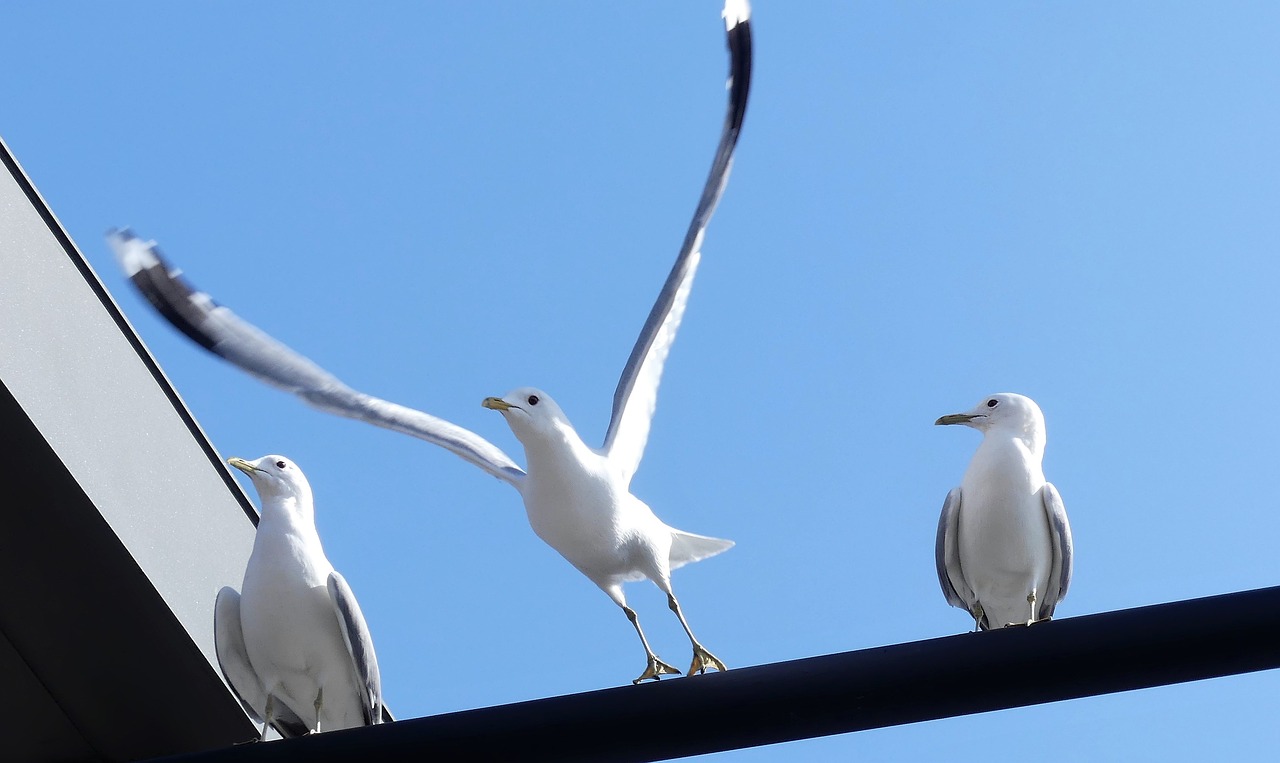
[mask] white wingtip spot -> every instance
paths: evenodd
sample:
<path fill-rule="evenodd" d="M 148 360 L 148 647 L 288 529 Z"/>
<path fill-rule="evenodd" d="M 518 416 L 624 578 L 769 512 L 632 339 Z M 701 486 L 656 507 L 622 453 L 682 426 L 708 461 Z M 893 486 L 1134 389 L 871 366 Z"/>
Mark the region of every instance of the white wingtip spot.
<path fill-rule="evenodd" d="M 731 31 L 739 24 L 743 23 L 749 20 L 750 14 L 750 9 L 748 0 L 726 0 L 722 16 L 725 19 L 726 31 Z"/>
<path fill-rule="evenodd" d="M 156 245 L 156 241 L 144 241 L 132 235 L 126 228 L 121 231 L 113 231 L 108 234 L 107 239 L 120 266 L 125 272 L 126 276 L 131 277 L 143 269 L 153 266 L 160 261 L 151 249 Z"/>

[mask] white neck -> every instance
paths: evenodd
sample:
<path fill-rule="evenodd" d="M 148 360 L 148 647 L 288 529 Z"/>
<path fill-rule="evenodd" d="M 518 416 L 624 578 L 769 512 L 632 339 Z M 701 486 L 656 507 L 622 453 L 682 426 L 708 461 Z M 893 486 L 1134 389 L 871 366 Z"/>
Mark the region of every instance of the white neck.
<path fill-rule="evenodd" d="M 521 439 L 524 448 L 529 473 L 554 474 L 562 471 L 567 467 L 580 464 L 593 452 L 581 439 L 573 428 L 566 422 L 557 422 L 552 432 L 540 431 Z"/>
<path fill-rule="evenodd" d="M 263 498 L 261 524 L 286 528 L 300 534 L 317 535 L 314 518 L 314 507 L 312 502 L 295 495 L 275 496 L 269 498 Z"/>

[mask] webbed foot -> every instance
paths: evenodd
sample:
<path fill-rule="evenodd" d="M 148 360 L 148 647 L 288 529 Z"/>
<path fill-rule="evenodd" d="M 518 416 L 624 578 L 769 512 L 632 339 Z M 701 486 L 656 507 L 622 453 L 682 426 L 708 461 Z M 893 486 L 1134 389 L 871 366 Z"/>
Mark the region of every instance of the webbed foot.
<path fill-rule="evenodd" d="M 646 670 L 637 678 L 633 680 L 633 685 L 637 685 L 648 679 L 659 680 L 661 675 L 666 674 L 680 675 L 681 671 L 669 664 L 659 659 L 653 654 L 649 654 Z"/>
<path fill-rule="evenodd" d="M 695 642 L 693 645 L 694 649 L 693 661 L 687 675 L 691 676 L 697 673 L 705 673 L 708 668 L 713 668 L 720 672 L 724 672 L 728 670 L 724 663 L 699 644 Z"/>

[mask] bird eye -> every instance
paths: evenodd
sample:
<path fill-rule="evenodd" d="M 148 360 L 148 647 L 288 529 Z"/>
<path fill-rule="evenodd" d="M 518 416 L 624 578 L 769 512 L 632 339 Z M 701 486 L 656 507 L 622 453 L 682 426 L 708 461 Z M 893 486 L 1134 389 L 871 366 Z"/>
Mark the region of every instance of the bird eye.
<path fill-rule="evenodd" d="M 276 462 L 276 468 L 283 469 L 287 468 L 287 463 L 282 460 Z"/>
<path fill-rule="evenodd" d="M 527 402 L 532 406 L 536 406 L 539 402 L 539 397 L 536 395 L 531 395 L 527 398 Z"/>
<path fill-rule="evenodd" d="M 995 408 L 998 404 L 998 400 L 994 399 L 989 399 L 986 404 L 988 408 Z"/>

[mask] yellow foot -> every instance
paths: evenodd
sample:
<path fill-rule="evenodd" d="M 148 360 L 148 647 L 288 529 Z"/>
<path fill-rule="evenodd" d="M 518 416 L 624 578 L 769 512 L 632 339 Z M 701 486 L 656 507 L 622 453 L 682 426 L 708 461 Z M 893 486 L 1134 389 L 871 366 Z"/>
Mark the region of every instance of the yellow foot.
<path fill-rule="evenodd" d="M 725 664 L 699 644 L 695 643 L 693 661 L 687 675 L 691 676 L 697 673 L 705 673 L 708 668 L 713 668 L 721 672 L 727 671 Z"/>
<path fill-rule="evenodd" d="M 1039 623 L 1050 622 L 1052 618 L 1051 616 L 1035 620 L 1029 620 L 1025 622 L 1010 623 L 1006 623 L 1004 627 L 1028 627 Z"/>
<path fill-rule="evenodd" d="M 661 674 L 670 674 L 679 675 L 681 671 L 656 657 L 656 655 L 650 654 L 648 657 L 648 664 L 645 671 L 637 678 L 633 680 L 633 685 L 638 684 L 648 679 L 659 680 Z"/>

